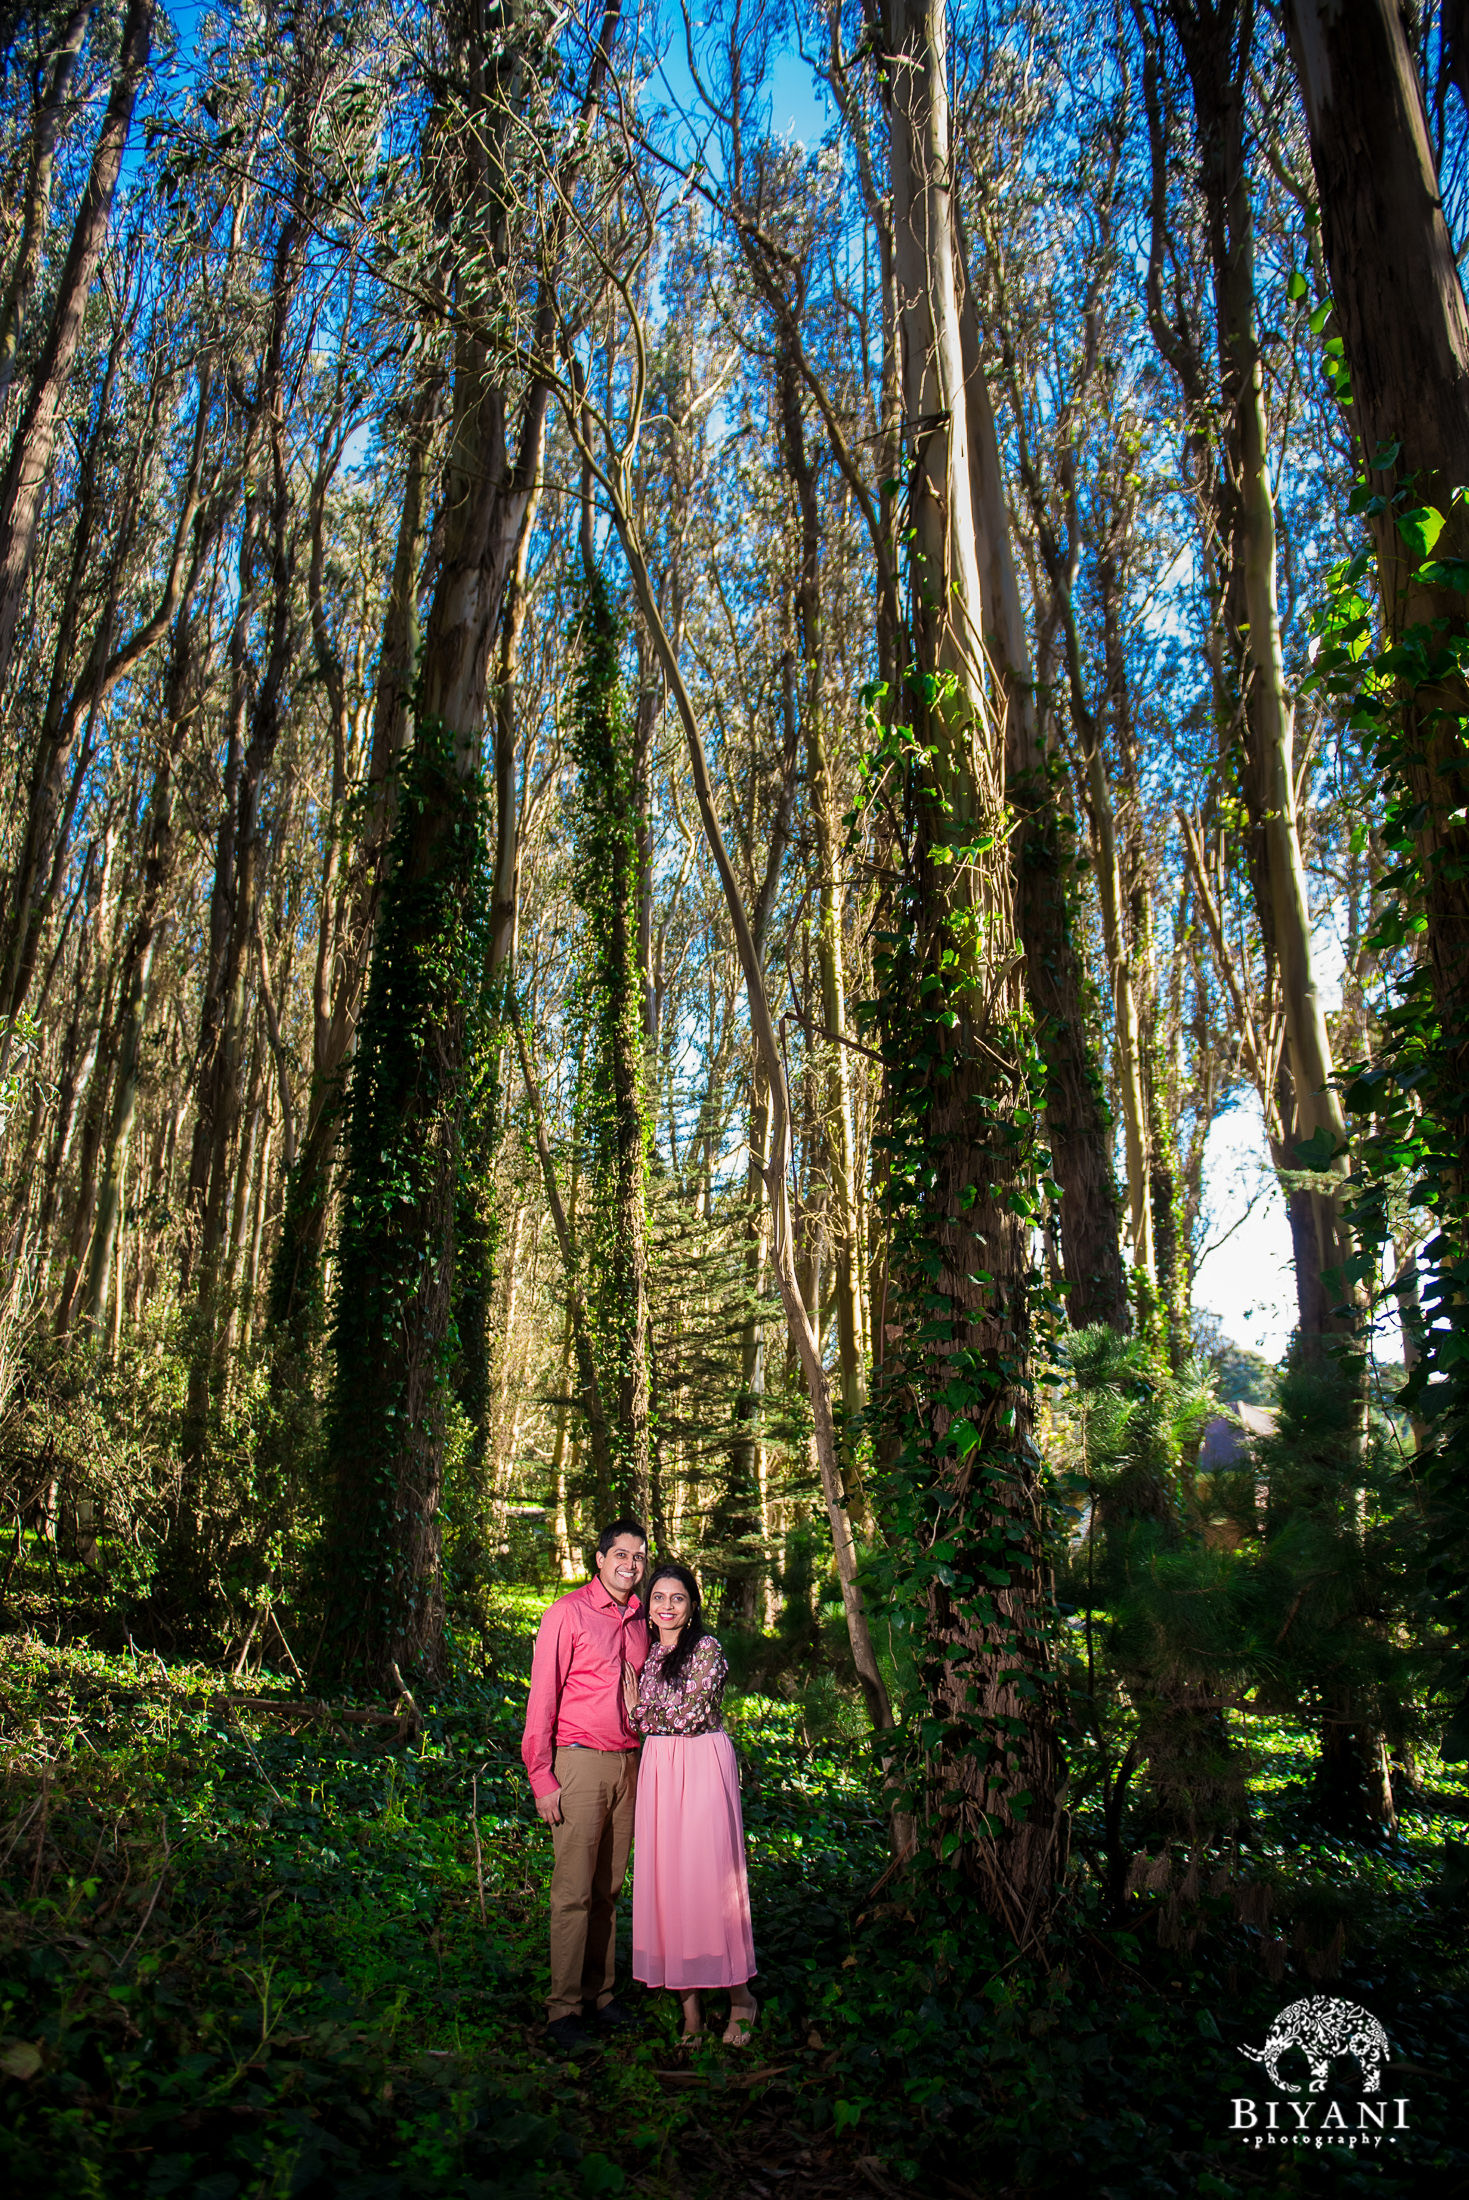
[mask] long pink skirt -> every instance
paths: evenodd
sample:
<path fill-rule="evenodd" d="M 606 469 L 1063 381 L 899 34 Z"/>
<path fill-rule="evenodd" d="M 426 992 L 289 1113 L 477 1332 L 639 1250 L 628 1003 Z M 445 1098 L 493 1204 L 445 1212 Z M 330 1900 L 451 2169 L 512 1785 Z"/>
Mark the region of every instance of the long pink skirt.
<path fill-rule="evenodd" d="M 732 1742 L 723 1730 L 693 1736 L 652 1736 L 642 1746 L 634 1831 L 632 1917 L 633 1977 L 644 1984 L 684 1991 L 740 1985 L 756 1974 L 737 1765 Z"/>

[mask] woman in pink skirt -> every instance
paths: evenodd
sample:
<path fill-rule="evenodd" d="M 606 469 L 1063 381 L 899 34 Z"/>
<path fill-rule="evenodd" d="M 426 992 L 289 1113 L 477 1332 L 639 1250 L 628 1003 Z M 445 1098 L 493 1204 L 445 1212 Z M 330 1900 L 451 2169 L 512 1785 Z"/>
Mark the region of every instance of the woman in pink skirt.
<path fill-rule="evenodd" d="M 693 1575 L 681 1565 L 663 1561 L 655 1567 L 648 1591 L 648 1619 L 657 1636 L 640 1679 L 625 1671 L 624 1690 L 630 1720 L 644 1738 L 636 1802 L 632 1915 L 633 1977 L 680 1994 L 686 2040 L 702 2033 L 701 1991 L 729 1988 L 732 2012 L 722 2039 L 733 2045 L 747 2044 L 758 2008 L 748 1988 L 755 1969 L 737 1763 L 719 1708 L 728 1668 L 719 1644 L 702 1624 L 700 1591 Z"/>

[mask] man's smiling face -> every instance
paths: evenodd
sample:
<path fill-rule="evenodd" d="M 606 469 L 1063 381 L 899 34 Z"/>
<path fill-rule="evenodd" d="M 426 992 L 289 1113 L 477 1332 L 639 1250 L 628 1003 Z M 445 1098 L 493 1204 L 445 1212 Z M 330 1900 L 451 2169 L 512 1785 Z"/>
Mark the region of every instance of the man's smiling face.
<path fill-rule="evenodd" d="M 619 1604 L 625 1604 L 642 1580 L 646 1565 L 646 1544 L 642 1539 L 628 1535 L 619 1536 L 608 1551 L 597 1553 L 595 1563 L 598 1577 L 609 1594 Z"/>

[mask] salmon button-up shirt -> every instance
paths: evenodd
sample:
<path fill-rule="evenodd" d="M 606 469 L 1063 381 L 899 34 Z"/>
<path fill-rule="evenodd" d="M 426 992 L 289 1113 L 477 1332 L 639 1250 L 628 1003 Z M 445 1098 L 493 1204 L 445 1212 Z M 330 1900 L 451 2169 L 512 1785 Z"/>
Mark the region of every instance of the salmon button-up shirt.
<path fill-rule="evenodd" d="M 621 1682 L 624 1666 L 640 1674 L 648 1649 L 647 1617 L 636 1594 L 620 1607 L 596 1576 L 588 1584 L 557 1599 L 543 1614 L 534 1650 L 522 1750 L 533 1794 L 539 1798 L 558 1791 L 553 1762 L 556 1747 L 574 1745 L 609 1751 L 638 1749 L 639 1737 L 628 1722 Z"/>

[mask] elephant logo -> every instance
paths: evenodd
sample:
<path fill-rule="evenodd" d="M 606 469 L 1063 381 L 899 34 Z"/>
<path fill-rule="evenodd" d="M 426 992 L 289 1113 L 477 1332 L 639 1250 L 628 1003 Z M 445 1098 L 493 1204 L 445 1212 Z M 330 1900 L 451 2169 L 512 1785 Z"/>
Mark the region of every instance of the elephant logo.
<path fill-rule="evenodd" d="M 1380 2091 L 1381 2065 L 1391 2051 L 1383 2026 L 1365 2008 L 1346 2000 L 1316 1994 L 1297 2001 L 1278 2013 L 1263 2049 L 1242 2047 L 1238 2050 L 1251 2061 L 1264 2064 L 1274 2086 L 1293 2095 L 1302 2089 L 1279 2075 L 1279 2060 L 1292 2046 L 1302 2050 L 1310 2068 L 1310 2092 L 1320 2094 L 1327 2089 L 1332 2057 L 1351 2054 L 1360 2066 L 1365 2094 Z"/>

